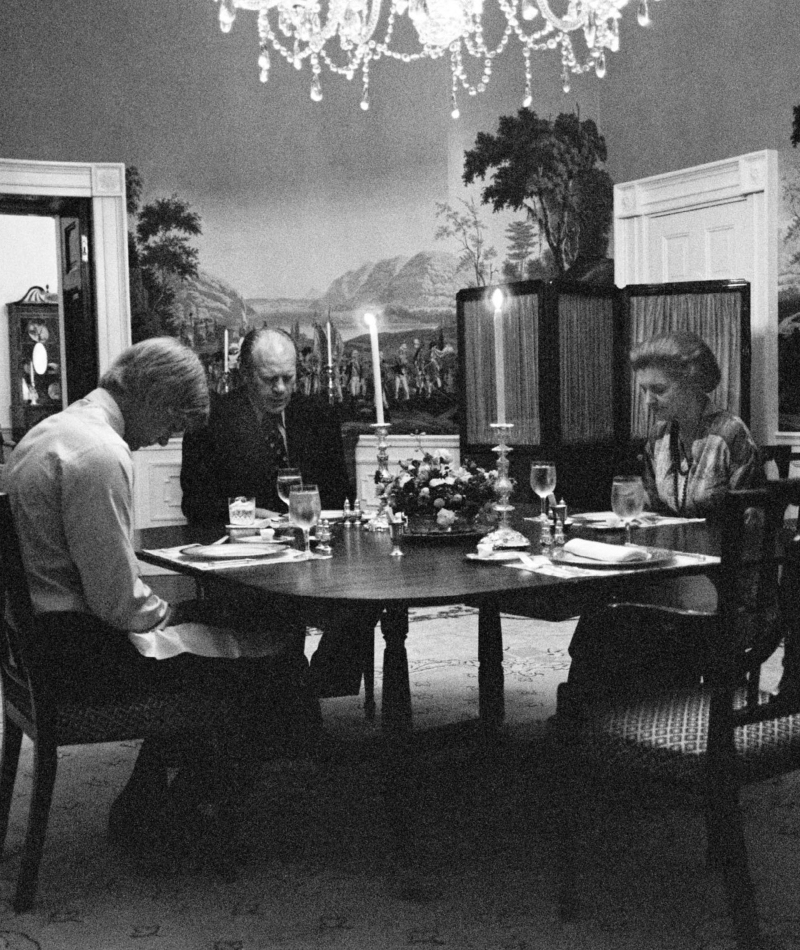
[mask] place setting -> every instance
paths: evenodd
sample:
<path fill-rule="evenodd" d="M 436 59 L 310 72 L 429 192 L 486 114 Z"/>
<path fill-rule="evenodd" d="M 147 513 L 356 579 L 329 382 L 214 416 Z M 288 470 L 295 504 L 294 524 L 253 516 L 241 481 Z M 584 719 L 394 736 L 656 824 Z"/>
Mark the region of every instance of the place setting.
<path fill-rule="evenodd" d="M 641 477 L 626 475 L 614 476 L 611 490 L 611 511 L 574 516 L 570 523 L 585 526 L 602 525 L 602 529 L 624 532 L 624 543 L 608 543 L 580 537 L 565 538 L 566 505 L 552 505 L 556 517 L 551 520 L 549 499 L 555 499 L 556 469 L 554 463 L 535 461 L 531 463 L 531 487 L 541 501 L 541 515 L 526 520 L 539 522 L 541 526 L 541 554 L 532 554 L 523 549 L 518 550 L 496 547 L 489 538 L 478 542 L 477 550 L 466 555 L 468 560 L 518 569 L 564 576 L 590 575 L 595 572 L 623 572 L 662 567 L 684 557 L 695 562 L 699 555 L 686 555 L 666 549 L 631 543 L 631 527 L 643 523 L 660 523 L 646 521 L 651 515 L 643 513 L 646 497 Z"/>

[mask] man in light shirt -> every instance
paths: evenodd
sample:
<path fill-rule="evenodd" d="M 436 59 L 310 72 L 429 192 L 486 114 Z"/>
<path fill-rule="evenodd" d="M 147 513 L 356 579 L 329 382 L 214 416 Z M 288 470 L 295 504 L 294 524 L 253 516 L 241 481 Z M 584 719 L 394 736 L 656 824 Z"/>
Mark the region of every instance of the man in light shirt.
<path fill-rule="evenodd" d="M 201 600 L 170 604 L 155 594 L 142 579 L 132 543 L 133 451 L 155 443 L 165 445 L 172 435 L 206 422 L 209 400 L 205 372 L 196 354 L 171 337 L 147 339 L 122 353 L 101 379 L 97 389 L 30 430 L 13 450 L 7 468 L 6 483 L 21 544 L 37 625 L 34 659 L 47 685 L 55 694 L 87 700 L 187 687 L 215 691 L 241 698 L 235 730 L 255 740 L 267 709 L 275 722 L 276 693 L 291 697 L 294 706 L 277 713 L 313 735 L 320 727 L 319 705 L 308 688 L 294 689 L 293 678 L 304 674 L 303 627 L 275 611 L 265 625 L 263 606 L 240 609 Z M 156 815 L 167 792 L 163 750 L 152 740 L 143 743 L 130 781 L 112 809 L 111 830 L 135 839 L 150 816 Z"/>

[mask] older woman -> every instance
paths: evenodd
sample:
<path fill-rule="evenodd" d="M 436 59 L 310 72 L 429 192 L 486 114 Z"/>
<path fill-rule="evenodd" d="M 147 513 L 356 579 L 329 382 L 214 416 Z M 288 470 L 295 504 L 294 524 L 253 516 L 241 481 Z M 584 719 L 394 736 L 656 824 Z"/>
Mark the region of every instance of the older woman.
<path fill-rule="evenodd" d="M 728 489 L 756 487 L 763 477 L 758 449 L 742 419 L 713 405 L 708 395 L 717 387 L 721 375 L 717 360 L 707 344 L 692 332 L 673 332 L 642 342 L 632 349 L 630 360 L 654 420 L 645 448 L 644 482 L 651 510 L 688 517 L 712 517 Z M 697 682 L 702 675 L 702 648 L 690 631 L 697 628 L 674 613 L 670 623 L 644 629 L 635 615 L 623 626 L 603 607 L 581 617 L 569 648 L 572 659 L 568 681 L 559 688 L 558 705 L 560 713 L 576 711 L 585 699 L 608 698 L 636 692 L 651 692 Z M 660 579 L 648 592 L 638 592 L 636 601 L 686 610 L 711 611 L 716 608 L 716 592 L 707 578 Z"/>
<path fill-rule="evenodd" d="M 680 331 L 659 336 L 638 344 L 631 353 L 631 364 L 654 420 L 646 445 L 644 480 L 651 510 L 691 517 L 711 515 L 729 489 L 754 487 L 763 476 L 758 449 L 743 421 L 735 415 L 712 404 L 708 396 L 718 385 L 721 375 L 716 358 L 706 343 L 693 333 Z"/>

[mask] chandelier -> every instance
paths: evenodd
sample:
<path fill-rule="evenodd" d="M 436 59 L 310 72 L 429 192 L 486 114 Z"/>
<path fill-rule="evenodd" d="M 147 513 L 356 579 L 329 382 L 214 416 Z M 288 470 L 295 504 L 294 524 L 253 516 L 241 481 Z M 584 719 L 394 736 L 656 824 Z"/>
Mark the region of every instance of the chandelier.
<path fill-rule="evenodd" d="M 311 73 L 310 96 L 313 101 L 323 100 L 322 69 L 351 80 L 359 73 L 362 87 L 361 109 L 370 109 L 369 87 L 371 66 L 383 57 L 406 62 L 450 56 L 452 117 L 459 118 L 457 95 L 461 88 L 472 97 L 484 91 L 491 79 L 493 62 L 513 40 L 521 46 L 525 77 L 523 107 L 532 105 L 531 54 L 535 51 L 560 49 L 563 90 L 568 93 L 570 75 L 594 71 L 600 79 L 606 74 L 606 51 L 615 52 L 619 49 L 619 20 L 628 0 L 495 0 L 506 19 L 502 34 L 490 47 L 485 40 L 482 20 L 484 0 L 219 0 L 219 19 L 222 32 L 230 32 L 238 9 L 257 11 L 260 52 L 258 63 L 261 81 L 268 82 L 273 56 L 277 55 L 300 71 L 308 63 Z M 637 20 L 642 27 L 650 24 L 649 0 L 638 0 Z M 406 51 L 399 36 L 417 38 L 419 46 Z M 468 78 L 467 63 L 475 60 L 476 82 Z M 581 37 L 581 56 L 576 52 L 572 36 Z"/>

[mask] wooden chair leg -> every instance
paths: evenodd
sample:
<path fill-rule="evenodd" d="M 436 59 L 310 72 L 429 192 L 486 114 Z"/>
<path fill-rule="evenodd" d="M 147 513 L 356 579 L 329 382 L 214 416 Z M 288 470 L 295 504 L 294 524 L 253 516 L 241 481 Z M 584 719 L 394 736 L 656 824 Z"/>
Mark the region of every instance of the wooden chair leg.
<path fill-rule="evenodd" d="M 706 818 L 710 863 L 721 873 L 739 950 L 756 950 L 760 945 L 760 932 L 754 888 L 750 873 L 737 790 L 726 785 L 709 793 L 706 808 Z"/>
<path fill-rule="evenodd" d="M 33 788 L 25 843 L 22 855 L 15 898 L 13 904 L 15 912 L 20 913 L 30 909 L 34 900 L 37 887 L 39 868 L 42 856 L 57 769 L 57 746 L 48 744 L 44 747 L 41 742 L 35 742 L 34 754 Z"/>
<path fill-rule="evenodd" d="M 364 709 L 367 720 L 374 721 L 376 713 L 374 668 L 375 664 L 375 630 L 374 626 L 365 631 L 362 656 L 363 666 L 364 694 Z"/>
<path fill-rule="evenodd" d="M 12 720 L 5 716 L 2 726 L 2 737 L 0 741 L 0 854 L 2 854 L 7 834 L 10 810 L 18 766 L 23 732 Z"/>
<path fill-rule="evenodd" d="M 560 918 L 564 923 L 576 920 L 579 912 L 577 862 L 585 829 L 589 827 L 587 810 L 586 791 L 584 787 L 585 776 L 581 774 L 570 746 L 569 735 L 560 735 L 557 740 L 554 761 L 550 771 L 553 783 L 554 823 L 558 830 L 557 859 L 557 899 Z"/>

